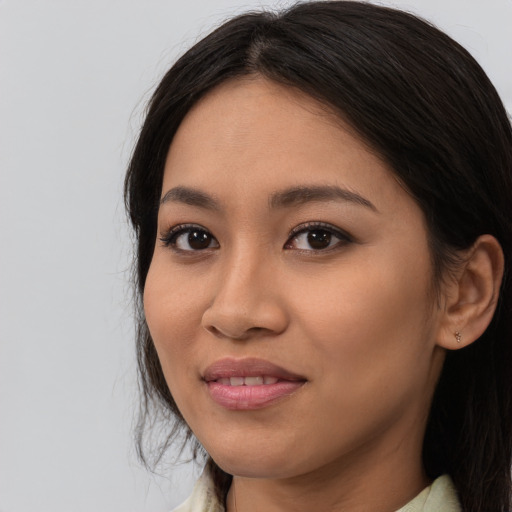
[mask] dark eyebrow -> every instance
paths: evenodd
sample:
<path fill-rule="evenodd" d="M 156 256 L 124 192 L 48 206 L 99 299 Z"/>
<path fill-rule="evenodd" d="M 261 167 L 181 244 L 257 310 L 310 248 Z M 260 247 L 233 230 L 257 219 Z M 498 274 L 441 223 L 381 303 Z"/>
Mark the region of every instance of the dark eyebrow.
<path fill-rule="evenodd" d="M 332 185 L 327 186 L 299 186 L 277 192 L 271 196 L 269 203 L 272 208 L 283 208 L 301 205 L 310 202 L 340 200 L 351 202 L 358 205 L 366 207 L 376 212 L 379 211 L 369 200 L 354 192 Z M 180 202 L 185 204 L 210 210 L 218 211 L 221 209 L 217 200 L 203 192 L 196 189 L 180 186 L 168 190 L 160 201 L 160 205 L 170 202 Z"/>
<path fill-rule="evenodd" d="M 218 202 L 210 196 L 196 189 L 179 186 L 167 191 L 160 201 L 160 205 L 170 202 L 178 202 L 193 206 L 211 210 L 219 210 L 220 208 Z"/>
<path fill-rule="evenodd" d="M 378 213 L 377 208 L 369 200 L 354 192 L 335 186 L 329 185 L 327 186 L 300 186 L 289 189 L 273 194 L 270 199 L 270 206 L 273 208 L 283 208 L 301 205 L 309 202 L 337 200 L 347 201 L 370 209 Z"/>

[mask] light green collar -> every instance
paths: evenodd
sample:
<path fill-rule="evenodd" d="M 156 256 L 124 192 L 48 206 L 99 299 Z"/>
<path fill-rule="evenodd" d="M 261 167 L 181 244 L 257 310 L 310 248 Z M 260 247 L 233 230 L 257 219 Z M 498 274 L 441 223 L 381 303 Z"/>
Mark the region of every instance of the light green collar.
<path fill-rule="evenodd" d="M 400 508 L 397 512 L 461 512 L 461 509 L 455 488 L 451 479 L 448 475 L 442 475 L 435 480 L 430 486 L 426 488 L 404 507 Z"/>
<path fill-rule="evenodd" d="M 451 479 L 448 475 L 443 475 L 438 478 L 428 487 L 421 492 L 410 502 L 395 512 L 461 512 L 460 506 L 455 488 Z M 217 501 L 210 478 L 204 473 L 197 482 L 191 496 L 180 506 L 172 512 L 225 512 L 224 506 Z"/>

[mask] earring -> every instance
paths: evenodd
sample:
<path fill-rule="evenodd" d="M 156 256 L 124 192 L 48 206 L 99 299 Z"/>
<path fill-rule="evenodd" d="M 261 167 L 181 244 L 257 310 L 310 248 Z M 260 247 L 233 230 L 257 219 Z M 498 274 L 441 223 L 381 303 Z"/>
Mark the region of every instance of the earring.
<path fill-rule="evenodd" d="M 461 343 L 462 337 L 461 333 L 458 331 L 457 330 L 454 334 L 455 338 L 457 343 Z"/>

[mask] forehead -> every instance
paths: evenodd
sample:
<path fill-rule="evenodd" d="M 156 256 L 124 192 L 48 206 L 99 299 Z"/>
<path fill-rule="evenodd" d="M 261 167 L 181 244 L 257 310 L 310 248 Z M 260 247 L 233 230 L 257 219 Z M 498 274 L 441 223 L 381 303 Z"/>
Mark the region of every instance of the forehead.
<path fill-rule="evenodd" d="M 305 151 L 312 146 L 317 147 L 322 140 L 327 147 L 342 133 L 352 134 L 356 143 L 364 149 L 369 150 L 362 141 L 358 140 L 349 124 L 344 122 L 331 108 L 295 88 L 285 86 L 260 77 L 248 77 L 225 82 L 215 88 L 192 107 L 183 120 L 173 140 L 171 151 L 175 145 L 186 146 L 188 142 L 194 144 L 195 151 L 203 149 L 213 150 L 228 146 L 235 149 L 243 145 L 252 146 L 267 144 L 270 152 L 276 142 L 288 142 L 290 146 L 299 140 Z M 201 134 L 201 140 L 191 140 Z M 288 146 L 283 146 L 283 152 Z"/>
<path fill-rule="evenodd" d="M 318 101 L 299 91 L 261 78 L 231 80 L 222 84 L 213 90 L 194 106 L 184 119 L 175 135 L 168 154 L 164 173 L 163 192 L 175 186 L 216 189 L 223 193 L 249 198 L 261 192 L 269 194 L 277 189 L 303 185 L 334 185 L 378 197 L 384 202 L 393 203 L 396 195 L 405 193 L 385 163 L 360 140 L 343 120 Z"/>

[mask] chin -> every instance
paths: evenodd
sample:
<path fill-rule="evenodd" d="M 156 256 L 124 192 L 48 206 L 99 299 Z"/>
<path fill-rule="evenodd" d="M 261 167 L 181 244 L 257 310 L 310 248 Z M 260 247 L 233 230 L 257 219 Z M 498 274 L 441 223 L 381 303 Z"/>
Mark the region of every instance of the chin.
<path fill-rule="evenodd" d="M 276 453 L 276 450 L 260 449 L 248 450 L 246 446 L 244 449 L 239 450 L 235 449 L 228 452 L 224 450 L 209 452 L 216 464 L 225 472 L 232 475 L 248 478 L 279 479 L 293 476 L 294 471 L 286 465 L 290 460 L 290 450 L 286 456 L 285 450 Z"/>
<path fill-rule="evenodd" d="M 269 462 L 261 462 L 255 463 L 251 461 L 243 461 L 239 460 L 227 461 L 222 460 L 220 462 L 214 459 L 217 465 L 225 472 L 231 475 L 244 478 L 263 479 L 270 479 L 274 480 L 281 479 L 293 476 L 293 472 L 288 473 L 283 467 L 282 464 L 276 464 Z"/>

